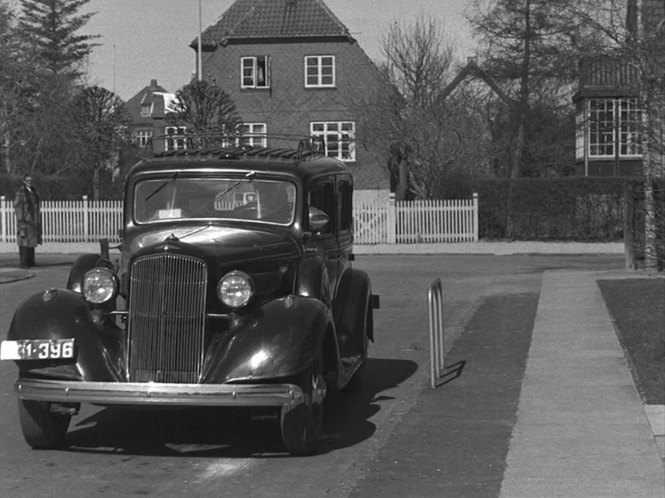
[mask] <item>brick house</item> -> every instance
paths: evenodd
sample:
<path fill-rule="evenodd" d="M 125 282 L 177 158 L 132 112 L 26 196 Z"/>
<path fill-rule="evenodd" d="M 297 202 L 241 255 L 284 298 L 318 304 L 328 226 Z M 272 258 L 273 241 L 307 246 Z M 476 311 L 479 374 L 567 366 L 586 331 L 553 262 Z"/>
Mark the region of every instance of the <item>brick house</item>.
<path fill-rule="evenodd" d="M 321 0 L 236 0 L 214 25 L 209 26 L 201 35 L 202 55 L 202 77 L 220 86 L 232 98 L 243 121 L 243 131 L 255 133 L 310 135 L 323 136 L 327 155 L 343 160 L 353 172 L 356 191 L 371 195 L 389 195 L 389 176 L 380 154 L 363 145 L 363 106 L 372 101 L 375 92 L 385 88 L 387 83 L 376 67 L 346 28 Z M 257 145 L 276 146 L 256 137 Z M 190 46 L 197 50 L 198 38 Z"/>
<path fill-rule="evenodd" d="M 184 128 L 176 127 L 166 122 L 166 117 L 170 103 L 175 99 L 175 94 L 169 92 L 163 87 L 158 84 L 156 79 L 152 79 L 150 84 L 142 89 L 126 102 L 126 107 L 131 123 L 131 142 L 139 148 L 145 148 L 153 137 L 168 135 L 172 135 L 174 139 L 160 140 L 154 140 L 153 145 L 155 152 L 177 148 L 182 144 L 182 140 L 178 140 L 177 135 L 184 133 Z"/>
<path fill-rule="evenodd" d="M 623 60 L 609 56 L 584 57 L 580 62 L 578 90 L 573 98 L 576 108 L 576 176 L 626 176 L 639 177 L 643 175 L 643 154 L 641 136 L 642 115 L 639 98 L 639 74 L 636 68 Z M 631 32 L 642 30 L 647 33 L 665 32 L 665 3 L 661 0 L 644 0 L 639 4 L 634 0 L 629 0 L 627 6 L 626 25 Z"/>

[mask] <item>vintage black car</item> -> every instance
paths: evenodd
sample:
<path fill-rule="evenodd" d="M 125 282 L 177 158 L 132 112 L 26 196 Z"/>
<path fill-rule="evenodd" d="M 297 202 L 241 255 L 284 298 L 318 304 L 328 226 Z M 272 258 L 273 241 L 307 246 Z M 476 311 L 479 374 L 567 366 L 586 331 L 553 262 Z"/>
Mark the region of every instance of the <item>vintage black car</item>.
<path fill-rule="evenodd" d="M 343 389 L 358 378 L 373 337 L 373 309 L 379 306 L 367 274 L 353 267 L 352 175 L 342 162 L 320 155 L 310 140 L 294 149 L 241 146 L 193 149 L 157 154 L 134 165 L 126 180 L 120 257 L 110 258 L 107 244 L 102 243 L 100 253 L 80 256 L 73 266 L 65 289 L 48 289 L 25 300 L 16 311 L 2 349 L 2 358 L 15 360 L 20 371 L 16 386 L 22 430 L 27 443 L 34 448 L 55 448 L 63 442 L 72 415 L 77 415 L 81 403 L 151 407 L 270 407 L 278 413 L 284 447 L 292 454 L 310 454 L 320 444 L 325 395 L 328 389 Z"/>

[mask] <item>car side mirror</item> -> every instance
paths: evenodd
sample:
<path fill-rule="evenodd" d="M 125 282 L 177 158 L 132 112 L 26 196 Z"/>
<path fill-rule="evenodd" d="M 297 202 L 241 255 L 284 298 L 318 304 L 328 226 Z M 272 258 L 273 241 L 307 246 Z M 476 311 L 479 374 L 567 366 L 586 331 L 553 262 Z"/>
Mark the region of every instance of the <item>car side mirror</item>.
<path fill-rule="evenodd" d="M 312 232 L 317 233 L 329 223 L 329 218 L 327 214 L 323 211 L 319 209 L 314 207 L 309 207 L 309 227 Z"/>

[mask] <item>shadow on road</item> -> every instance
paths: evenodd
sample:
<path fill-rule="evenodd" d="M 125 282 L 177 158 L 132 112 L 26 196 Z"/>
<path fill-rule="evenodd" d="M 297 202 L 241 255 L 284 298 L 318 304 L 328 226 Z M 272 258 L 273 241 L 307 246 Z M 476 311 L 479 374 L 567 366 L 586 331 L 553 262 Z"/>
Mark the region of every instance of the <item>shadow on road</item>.
<path fill-rule="evenodd" d="M 66 440 L 66 450 L 74 452 L 164 456 L 263 458 L 287 456 L 280 438 L 279 413 L 277 409 L 220 408 L 154 409 L 118 407 L 108 407 L 82 419 L 74 418 Z M 391 396 L 382 393 L 404 382 L 416 372 L 417 364 L 411 361 L 395 359 L 371 359 L 367 361 L 359 389 L 352 391 L 328 391 L 323 431 L 325 437 L 318 453 L 326 453 L 357 444 L 371 437 L 377 428 L 369 419 L 381 411 L 383 402 L 391 400 Z"/>

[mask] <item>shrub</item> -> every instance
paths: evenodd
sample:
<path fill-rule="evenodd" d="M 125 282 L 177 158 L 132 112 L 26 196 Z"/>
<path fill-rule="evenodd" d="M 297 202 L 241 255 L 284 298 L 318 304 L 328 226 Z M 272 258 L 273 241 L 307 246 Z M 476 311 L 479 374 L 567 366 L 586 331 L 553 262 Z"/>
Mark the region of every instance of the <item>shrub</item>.
<path fill-rule="evenodd" d="M 601 178 L 568 177 L 560 178 L 487 179 L 476 184 L 479 195 L 479 229 L 481 238 L 510 238 L 518 240 L 551 240 L 606 241 L 620 240 L 623 236 L 623 198 L 625 185 L 632 180 L 623 178 Z"/>

